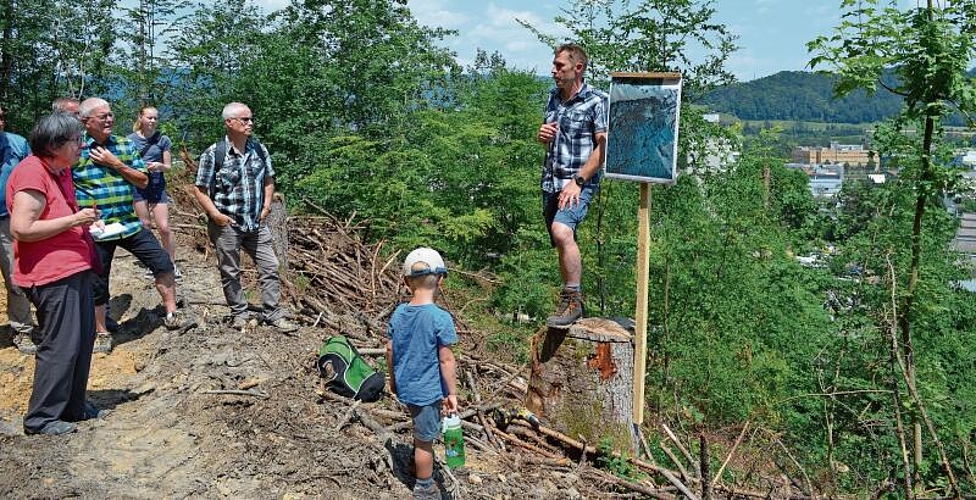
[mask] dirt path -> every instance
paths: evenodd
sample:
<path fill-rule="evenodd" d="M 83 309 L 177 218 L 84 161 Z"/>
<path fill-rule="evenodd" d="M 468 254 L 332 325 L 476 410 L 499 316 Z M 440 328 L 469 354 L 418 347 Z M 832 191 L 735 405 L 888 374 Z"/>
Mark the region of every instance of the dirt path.
<path fill-rule="evenodd" d="M 157 313 L 158 295 L 132 256 L 120 255 L 113 268 L 113 313 L 122 325 L 114 352 L 94 355 L 88 398 L 112 414 L 102 420 L 82 423 L 78 433 L 62 437 L 27 437 L 20 435 L 21 419 L 29 397 L 34 358 L 20 355 L 5 337 L 0 354 L 0 414 L 5 430 L 14 436 L 0 437 L 3 451 L 0 498 L 169 498 L 214 497 L 251 498 L 318 496 L 317 481 L 311 481 L 315 458 L 330 461 L 324 454 L 334 443 L 297 448 L 277 434 L 281 428 L 302 428 L 301 440 L 314 444 L 327 436 L 308 421 L 310 414 L 324 415 L 314 396 L 315 386 L 309 363 L 321 339 L 305 327 L 293 338 L 254 324 L 244 331 L 235 331 L 221 323 L 227 308 L 210 304 L 222 298 L 216 270 L 198 256 L 179 263 L 186 277 L 180 291 L 191 312 L 201 319 L 201 326 L 182 334 L 165 330 Z M 206 390 L 245 389 L 266 397 L 208 394 Z M 273 392 L 275 401 L 287 401 L 282 407 L 263 408 Z"/>

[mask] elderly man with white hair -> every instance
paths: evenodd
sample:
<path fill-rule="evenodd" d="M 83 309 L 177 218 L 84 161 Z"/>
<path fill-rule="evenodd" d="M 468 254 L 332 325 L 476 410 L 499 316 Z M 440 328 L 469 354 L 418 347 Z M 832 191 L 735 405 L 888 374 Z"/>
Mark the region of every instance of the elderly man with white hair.
<path fill-rule="evenodd" d="M 79 163 L 72 171 L 78 206 L 96 209 L 107 230 L 94 236 L 101 267 L 95 286 L 96 352 L 109 352 L 112 348 L 112 340 L 106 325 L 106 315 L 109 298 L 109 277 L 116 247 L 125 248 L 151 270 L 155 278 L 155 285 L 161 296 L 166 313 L 163 324 L 171 330 L 185 326 L 186 319 L 177 312 L 174 266 L 167 253 L 150 231 L 145 230 L 134 210 L 132 192 L 134 186 L 145 188 L 148 182 L 146 166 L 132 142 L 123 136 L 113 134 L 114 116 L 108 101 L 91 97 L 80 104 L 79 117 L 85 128 L 84 146 Z"/>
<path fill-rule="evenodd" d="M 224 107 L 222 115 L 226 131 L 226 137 L 212 145 L 201 155 L 195 183 L 197 199 L 209 217 L 208 234 L 215 248 L 225 298 L 231 310 L 230 321 L 235 328 L 242 328 L 249 319 L 248 306 L 240 282 L 240 253 L 241 247 L 250 255 L 259 272 L 263 322 L 285 333 L 297 330 L 297 326 L 285 318 L 284 311 L 279 306 L 280 294 L 279 263 L 274 252 L 272 234 L 264 222 L 269 213 L 274 192 L 274 170 L 267 149 L 252 136 L 254 121 L 252 112 L 244 103 L 232 102 Z"/>

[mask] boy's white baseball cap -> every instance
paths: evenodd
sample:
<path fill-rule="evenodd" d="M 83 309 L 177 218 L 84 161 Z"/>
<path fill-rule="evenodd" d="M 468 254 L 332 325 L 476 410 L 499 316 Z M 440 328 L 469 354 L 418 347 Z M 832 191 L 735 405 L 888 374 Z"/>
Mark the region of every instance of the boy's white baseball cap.
<path fill-rule="evenodd" d="M 441 256 L 437 251 L 427 247 L 422 247 L 414 250 L 408 254 L 404 262 L 403 269 L 403 277 L 414 277 L 434 274 L 447 275 L 447 269 Z M 425 264 L 425 269 L 415 270 L 416 264 Z"/>

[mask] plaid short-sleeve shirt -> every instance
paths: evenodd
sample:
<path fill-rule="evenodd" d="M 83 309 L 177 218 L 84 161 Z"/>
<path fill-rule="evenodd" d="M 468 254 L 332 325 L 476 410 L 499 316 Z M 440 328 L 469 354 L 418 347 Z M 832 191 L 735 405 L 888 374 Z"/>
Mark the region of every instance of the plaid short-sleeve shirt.
<path fill-rule="evenodd" d="M 84 145 L 78 165 L 72 168 L 72 174 L 77 202 L 80 208 L 98 207 L 101 219 L 107 224 L 118 222 L 124 225 L 125 231 L 116 237 L 106 238 L 107 240 L 120 239 L 132 236 L 142 229 L 142 225 L 134 211 L 132 191 L 135 187 L 119 173 L 112 169 L 95 163 L 89 154 L 93 147 L 104 147 L 126 165 L 143 173 L 147 172 L 146 166 L 132 142 L 125 137 L 113 135 L 108 138 L 104 144 L 98 144 L 92 137 L 85 135 Z"/>
<path fill-rule="evenodd" d="M 238 226 L 247 231 L 258 230 L 260 223 L 259 217 L 264 203 L 264 183 L 266 178 L 273 178 L 275 174 L 267 149 L 252 137 L 248 139 L 243 153 L 238 152 L 231 144 L 230 140 L 225 137 L 227 145 L 224 161 L 219 171 L 215 171 L 216 167 L 215 156 L 216 144 L 212 145 L 201 155 L 195 181 L 196 186 L 206 189 L 219 212 L 231 217 Z M 264 161 L 255 148 L 262 148 Z"/>
<path fill-rule="evenodd" d="M 544 123 L 558 122 L 558 133 L 548 147 L 542 177 L 541 187 L 544 192 L 557 193 L 578 174 L 589 158 L 596 145 L 595 134 L 607 132 L 608 126 L 608 94 L 585 83 L 578 92 L 565 102 L 561 100 L 558 88 L 554 88 L 550 93 L 545 110 Z M 589 180 L 587 184 L 598 184 L 602 176 L 602 169 Z"/>

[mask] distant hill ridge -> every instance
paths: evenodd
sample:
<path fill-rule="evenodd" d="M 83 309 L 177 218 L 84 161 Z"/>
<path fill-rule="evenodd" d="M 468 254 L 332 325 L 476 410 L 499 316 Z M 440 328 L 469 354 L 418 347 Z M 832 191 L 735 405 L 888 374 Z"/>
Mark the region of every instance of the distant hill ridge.
<path fill-rule="evenodd" d="M 773 75 L 746 82 L 737 83 L 716 89 L 704 97 L 703 103 L 713 110 L 732 114 L 743 120 L 782 120 L 839 123 L 861 123 L 880 121 L 896 114 L 902 109 L 902 98 L 883 89 L 870 96 L 865 91 L 857 91 L 842 99 L 834 99 L 834 87 L 837 80 L 836 75 L 798 71 L 783 71 Z"/>

